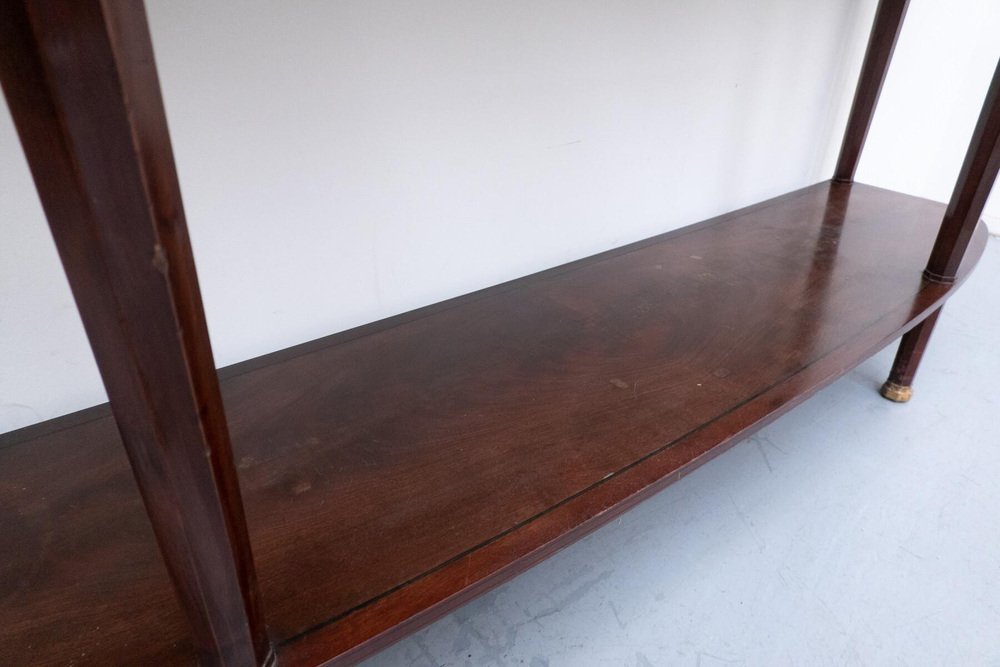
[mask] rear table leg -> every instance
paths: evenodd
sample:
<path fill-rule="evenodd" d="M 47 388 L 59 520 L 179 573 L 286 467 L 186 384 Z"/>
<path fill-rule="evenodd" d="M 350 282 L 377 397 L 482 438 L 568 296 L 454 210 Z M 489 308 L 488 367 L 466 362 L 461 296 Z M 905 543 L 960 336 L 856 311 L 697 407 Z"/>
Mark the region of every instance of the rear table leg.
<path fill-rule="evenodd" d="M 881 387 L 880 394 L 889 400 L 901 403 L 909 401 L 912 396 L 912 383 L 941 310 L 940 307 L 918 325 L 903 336 L 888 379 Z"/>

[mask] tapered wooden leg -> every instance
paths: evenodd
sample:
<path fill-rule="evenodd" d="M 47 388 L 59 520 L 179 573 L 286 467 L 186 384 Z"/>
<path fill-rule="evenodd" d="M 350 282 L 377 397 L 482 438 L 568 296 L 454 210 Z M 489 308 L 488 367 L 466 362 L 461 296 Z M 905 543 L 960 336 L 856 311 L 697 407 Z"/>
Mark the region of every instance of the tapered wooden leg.
<path fill-rule="evenodd" d="M 883 385 L 880 392 L 883 397 L 895 402 L 908 402 L 912 396 L 912 383 L 940 313 L 940 308 L 903 336 L 888 379 Z"/>
<path fill-rule="evenodd" d="M 844 182 L 852 182 L 870 126 L 908 6 L 908 0 L 879 0 L 867 48 L 834 175 L 833 180 Z"/>
<path fill-rule="evenodd" d="M 943 283 L 954 282 L 966 250 L 981 217 L 988 198 L 1000 173 L 1000 62 L 998 62 L 965 158 L 924 275 L 927 280 Z"/>
<path fill-rule="evenodd" d="M 949 284 L 954 281 L 969 243 L 980 220 L 986 202 L 1000 171 L 1000 63 L 998 63 L 962 167 L 924 274 L 925 280 Z M 896 402 L 906 402 L 912 395 L 912 382 L 939 314 L 940 309 L 903 337 L 889 378 L 880 391 L 883 396 Z"/>
<path fill-rule="evenodd" d="M 5 0 L 0 3 L 0 79 L 92 348 L 126 449 L 166 565 L 189 621 L 201 664 L 246 667 L 274 662 L 260 610 L 253 564 L 222 402 L 196 277 L 143 5 L 137 0 Z"/>

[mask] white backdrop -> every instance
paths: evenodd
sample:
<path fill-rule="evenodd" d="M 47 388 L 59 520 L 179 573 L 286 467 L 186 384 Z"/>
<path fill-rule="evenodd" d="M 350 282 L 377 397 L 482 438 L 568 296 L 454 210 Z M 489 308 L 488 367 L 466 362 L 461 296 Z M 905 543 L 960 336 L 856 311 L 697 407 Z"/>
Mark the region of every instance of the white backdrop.
<path fill-rule="evenodd" d="M 874 0 L 641 1 L 503 2 L 360 0 L 297 3 L 148 0 L 148 11 L 216 358 L 221 366 L 532 272 L 715 215 L 829 177 L 874 9 Z M 948 196 L 1000 46 L 1000 8 L 985 0 L 914 1 L 858 179 L 944 201 Z M 0 433 L 106 400 L 5 107 L 0 119 Z"/>
<path fill-rule="evenodd" d="M 856 178 L 861 181 L 940 201 L 949 199 L 991 78 L 1000 57 L 1000 3 L 995 0 L 911 0 L 909 9 Z M 1000 234 L 1000 197 L 993 195 L 983 216 L 995 234 Z"/>

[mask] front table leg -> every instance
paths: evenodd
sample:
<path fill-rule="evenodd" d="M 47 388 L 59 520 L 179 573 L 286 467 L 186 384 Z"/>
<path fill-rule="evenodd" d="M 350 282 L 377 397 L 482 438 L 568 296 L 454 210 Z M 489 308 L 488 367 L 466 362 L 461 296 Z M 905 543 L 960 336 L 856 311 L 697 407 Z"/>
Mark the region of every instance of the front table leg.
<path fill-rule="evenodd" d="M 880 394 L 889 400 L 900 403 L 909 401 L 912 396 L 912 383 L 941 310 L 939 307 L 922 322 L 903 336 L 888 379 L 881 387 Z"/>

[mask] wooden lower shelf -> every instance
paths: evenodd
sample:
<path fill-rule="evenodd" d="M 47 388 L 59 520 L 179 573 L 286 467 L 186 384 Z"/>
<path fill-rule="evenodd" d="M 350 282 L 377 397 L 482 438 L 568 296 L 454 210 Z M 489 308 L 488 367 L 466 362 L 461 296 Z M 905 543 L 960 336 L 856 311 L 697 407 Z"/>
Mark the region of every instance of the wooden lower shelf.
<path fill-rule="evenodd" d="M 860 184 L 821 183 L 755 206 L 598 256 L 224 369 L 223 387 L 268 624 L 282 665 L 313 664 L 335 656 L 353 661 L 523 570 L 670 483 L 837 378 L 928 315 L 955 287 L 922 282 L 921 274 L 945 207 L 940 204 Z M 186 631 L 108 408 L 100 407 L 0 436 L 0 664 L 185 664 L 194 660 Z M 983 251 L 986 235 L 981 224 L 959 277 L 964 278 Z"/>

